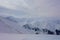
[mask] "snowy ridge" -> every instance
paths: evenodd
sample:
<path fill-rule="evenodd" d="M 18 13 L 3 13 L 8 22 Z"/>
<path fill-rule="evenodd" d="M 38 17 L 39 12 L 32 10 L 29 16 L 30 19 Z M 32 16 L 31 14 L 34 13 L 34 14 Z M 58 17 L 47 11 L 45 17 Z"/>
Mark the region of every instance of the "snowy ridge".
<path fill-rule="evenodd" d="M 0 16 L 0 26 L 2 29 L 0 31 L 3 30 L 2 32 L 5 32 L 8 29 L 9 31 L 6 32 L 6 33 L 10 32 L 10 33 L 19 33 L 20 35 L 22 32 L 23 34 L 57 34 L 58 31 L 58 34 L 60 34 L 60 19 L 54 18 L 54 19 L 53 18 L 16 18 L 12 16 L 8 16 L 8 17 L 2 17 Z M 4 27 L 7 29 L 3 30 Z M 3 24 L 3 25 L 2 24 Z M 3 27 L 3 28 L 2 27 Z"/>

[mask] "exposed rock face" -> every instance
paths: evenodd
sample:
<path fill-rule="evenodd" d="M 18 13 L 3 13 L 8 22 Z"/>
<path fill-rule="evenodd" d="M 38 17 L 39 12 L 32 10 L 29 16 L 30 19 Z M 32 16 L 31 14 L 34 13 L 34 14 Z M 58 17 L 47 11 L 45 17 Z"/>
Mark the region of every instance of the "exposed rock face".
<path fill-rule="evenodd" d="M 56 35 L 60 35 L 60 30 L 57 30 L 56 28 Z"/>
<path fill-rule="evenodd" d="M 40 34 L 41 32 L 47 34 L 55 35 L 56 32 L 56 35 L 60 35 L 60 30 L 57 30 L 56 28 L 55 32 L 52 31 L 48 29 L 42 29 L 42 32 L 40 28 L 36 27 L 32 28 L 34 27 L 29 26 L 29 24 L 25 24 L 27 25 L 23 25 L 24 28 L 30 30 L 32 30 L 36 32 L 35 34 Z"/>

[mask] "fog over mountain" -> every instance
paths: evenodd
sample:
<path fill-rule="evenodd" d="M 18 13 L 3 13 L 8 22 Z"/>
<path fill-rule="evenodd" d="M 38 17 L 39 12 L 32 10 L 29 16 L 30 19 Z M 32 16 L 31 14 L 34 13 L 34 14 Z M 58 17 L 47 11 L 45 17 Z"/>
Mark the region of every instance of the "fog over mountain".
<path fill-rule="evenodd" d="M 60 35 L 60 0 L 0 0 L 0 40 L 60 40 L 60 36 L 57 35 Z"/>
<path fill-rule="evenodd" d="M 59 35 L 60 35 L 60 31 L 59 33 L 60 29 L 60 19 L 56 18 L 16 18 L 12 16 L 5 17 L 1 16 L 0 17 L 0 26 L 1 30 L 0 28 L 0 33 L 17 33 L 22 34 L 20 33 L 25 34 L 51 34 L 56 35 L 56 34 Z M 56 30 L 57 30 L 57 31 L 56 32 Z M 57 34 L 57 33 L 58 33 L 59 34 Z"/>

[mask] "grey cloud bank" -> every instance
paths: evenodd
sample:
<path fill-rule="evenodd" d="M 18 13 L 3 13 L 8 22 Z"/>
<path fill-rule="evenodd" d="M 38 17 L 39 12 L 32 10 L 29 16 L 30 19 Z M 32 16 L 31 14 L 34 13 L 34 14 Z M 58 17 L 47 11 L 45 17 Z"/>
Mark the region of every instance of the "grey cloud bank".
<path fill-rule="evenodd" d="M 0 0 L 0 14 L 2 14 L 6 15 L 6 14 L 10 15 L 14 15 L 19 17 L 23 16 L 26 17 L 31 17 L 29 16 L 34 17 L 60 17 L 60 4 L 59 6 L 60 2 L 59 0 Z M 2 7 L 3 7 L 3 8 L 2 9 Z"/>

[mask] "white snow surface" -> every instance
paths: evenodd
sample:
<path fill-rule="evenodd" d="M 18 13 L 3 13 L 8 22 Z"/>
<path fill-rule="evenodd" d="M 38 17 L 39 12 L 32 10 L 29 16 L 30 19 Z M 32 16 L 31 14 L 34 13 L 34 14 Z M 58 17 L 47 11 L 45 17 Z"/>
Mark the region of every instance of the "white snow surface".
<path fill-rule="evenodd" d="M 54 35 L 36 35 L 32 34 L 34 35 L 30 34 L 10 34 L 0 33 L 0 40 L 60 40 L 60 36 Z"/>

